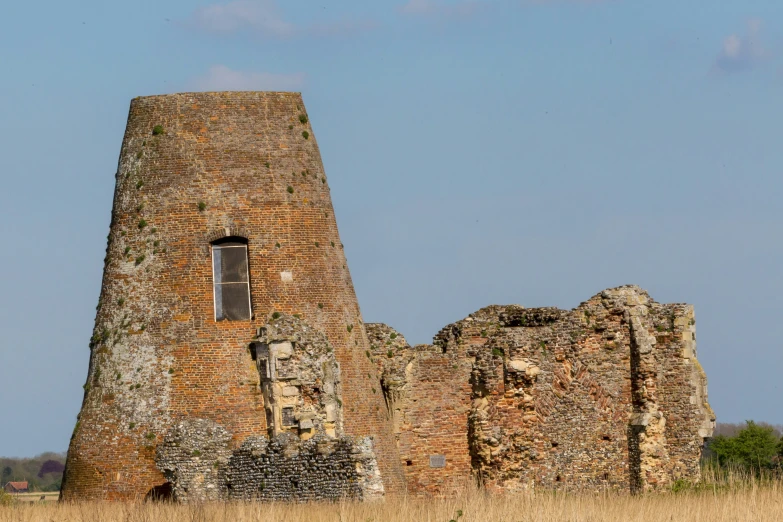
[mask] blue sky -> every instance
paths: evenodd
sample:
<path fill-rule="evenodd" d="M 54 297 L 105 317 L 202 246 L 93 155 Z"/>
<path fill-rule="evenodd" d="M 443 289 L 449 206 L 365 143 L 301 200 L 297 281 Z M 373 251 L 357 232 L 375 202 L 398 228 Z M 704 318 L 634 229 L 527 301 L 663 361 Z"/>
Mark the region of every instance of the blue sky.
<path fill-rule="evenodd" d="M 0 231 L 6 243 L 0 261 L 0 455 L 22 456 L 66 448 L 81 400 L 110 215 L 115 169 L 130 100 L 133 96 L 193 90 L 302 90 L 328 173 L 337 217 L 365 320 L 389 323 L 416 343 L 428 342 L 440 328 L 490 303 L 571 308 L 607 287 L 633 283 L 644 287 L 660 302 L 692 302 L 696 307 L 699 357 L 708 375 L 710 400 L 721 421 L 757 420 L 783 424 L 781 376 L 783 369 L 782 197 L 780 127 L 783 120 L 783 4 L 778 1 L 512 1 L 284 2 L 244 0 L 223 3 L 139 0 L 135 2 L 17 2 L 4 6 L 0 24 Z"/>

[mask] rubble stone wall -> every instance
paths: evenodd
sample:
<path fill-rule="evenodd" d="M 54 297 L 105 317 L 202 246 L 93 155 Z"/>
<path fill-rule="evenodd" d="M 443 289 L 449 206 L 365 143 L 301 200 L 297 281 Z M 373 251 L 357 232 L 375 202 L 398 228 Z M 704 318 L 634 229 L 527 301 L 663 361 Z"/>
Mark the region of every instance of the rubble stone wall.
<path fill-rule="evenodd" d="M 215 422 L 205 419 L 189 419 L 179 423 L 166 435 L 162 444 L 158 446 L 156 462 L 171 487 L 173 499 L 180 502 L 197 502 L 225 500 L 286 501 L 333 501 L 348 499 L 369 501 L 384 498 L 384 488 L 370 437 L 355 439 L 348 437 L 333 438 L 320 434 L 304 441 L 290 433 L 282 433 L 270 439 L 264 436 L 248 437 L 239 448 L 231 449 L 231 434 Z"/>
<path fill-rule="evenodd" d="M 402 337 L 384 325 L 368 325 L 374 361 L 379 369 L 387 396 L 389 379 L 404 399 L 386 400 L 395 407 L 395 433 L 403 462 L 410 493 L 444 493 L 453 485 L 472 477 L 491 491 L 513 491 L 535 487 L 581 489 L 617 489 L 640 491 L 666 487 L 679 478 L 698 480 L 702 442 L 713 433 L 714 415 L 706 400 L 706 379 L 696 359 L 694 309 L 688 305 L 661 305 L 636 286 L 608 289 L 570 311 L 548 308 L 527 309 L 520 306 L 489 306 L 441 330 L 431 346 L 396 346 L 388 341 Z"/>

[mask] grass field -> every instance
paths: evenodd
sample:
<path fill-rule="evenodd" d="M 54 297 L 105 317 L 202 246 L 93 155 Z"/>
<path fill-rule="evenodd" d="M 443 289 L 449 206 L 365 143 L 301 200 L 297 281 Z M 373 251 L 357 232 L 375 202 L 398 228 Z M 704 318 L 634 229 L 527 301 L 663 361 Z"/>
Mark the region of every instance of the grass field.
<path fill-rule="evenodd" d="M 278 504 L 222 503 L 191 505 L 139 503 L 20 503 L 0 508 L 0 522 L 261 522 L 282 521 L 291 522 L 400 522 L 405 521 L 448 522 L 453 519 L 462 522 L 601 522 L 607 521 L 640 522 L 706 521 L 713 522 L 783 522 L 783 488 L 778 481 L 764 485 L 756 484 L 728 489 L 706 488 L 677 493 L 664 493 L 633 496 L 622 494 L 558 494 L 550 493 L 528 494 L 504 497 L 491 497 L 472 491 L 451 499 L 392 499 L 372 504 L 341 503 L 331 504 Z"/>

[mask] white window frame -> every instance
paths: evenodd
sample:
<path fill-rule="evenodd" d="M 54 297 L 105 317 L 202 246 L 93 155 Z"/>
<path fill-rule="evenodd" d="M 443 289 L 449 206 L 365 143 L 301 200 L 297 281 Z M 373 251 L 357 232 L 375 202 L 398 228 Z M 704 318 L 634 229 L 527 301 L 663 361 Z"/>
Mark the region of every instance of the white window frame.
<path fill-rule="evenodd" d="M 230 284 L 238 284 L 237 282 L 229 283 L 217 283 L 215 280 L 215 258 L 214 253 L 215 249 L 236 248 L 244 248 L 247 264 L 247 280 L 245 283 L 247 288 L 249 316 L 248 321 L 252 320 L 253 315 L 252 306 L 252 300 L 250 290 L 250 279 L 249 270 L 250 266 L 248 248 L 248 244 L 222 246 L 211 243 L 210 246 L 213 295 L 213 318 L 215 322 L 231 321 L 227 319 L 217 320 L 217 307 L 216 294 L 215 290 L 217 285 Z"/>

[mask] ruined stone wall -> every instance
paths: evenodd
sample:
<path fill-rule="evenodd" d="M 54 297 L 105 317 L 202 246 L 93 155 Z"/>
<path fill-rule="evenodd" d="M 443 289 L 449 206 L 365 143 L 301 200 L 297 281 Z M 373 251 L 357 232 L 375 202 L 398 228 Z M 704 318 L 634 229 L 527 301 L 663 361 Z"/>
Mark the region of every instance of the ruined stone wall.
<path fill-rule="evenodd" d="M 706 401 L 706 380 L 695 358 L 695 332 L 692 306 L 656 304 L 642 289 L 630 286 L 607 290 L 570 311 L 514 306 L 489 306 L 440 331 L 432 346 L 401 347 L 385 355 L 382 346 L 388 327 L 368 325 L 375 361 L 384 380 L 398 368 L 396 352 L 406 363 L 407 371 L 402 384 L 397 370 L 396 387 L 406 389 L 406 403 L 395 405 L 403 421 L 394 424 L 402 458 L 421 467 L 404 467 L 411 493 L 444 492 L 446 486 L 473 477 L 490 491 L 513 491 L 535 487 L 583 489 L 619 489 L 637 491 L 665 487 L 678 477 L 693 480 L 699 477 L 698 463 L 704 438 L 711 435 L 714 417 Z M 445 468 L 429 468 L 433 456 L 439 465 L 445 456 Z M 467 455 L 469 464 L 459 459 Z"/>
<path fill-rule="evenodd" d="M 142 496 L 166 480 L 155 464 L 156 449 L 171 426 L 186 418 L 214 420 L 231 434 L 233 447 L 239 447 L 247 437 L 267 434 L 265 411 L 258 371 L 248 348 L 258 329 L 274 311 L 296 314 L 327 336 L 341 369 L 344 433 L 351 438 L 371 436 L 387 493 L 403 490 L 403 479 L 375 368 L 364 354 L 369 348 L 338 231 L 318 147 L 299 93 L 232 92 L 228 93 L 189 93 L 133 99 L 120 155 L 101 294 L 98 306 L 83 404 L 71 441 L 62 491 L 62 499 L 128 499 Z M 247 238 L 253 319 L 246 321 L 215 321 L 210 242 L 229 235 Z"/>

